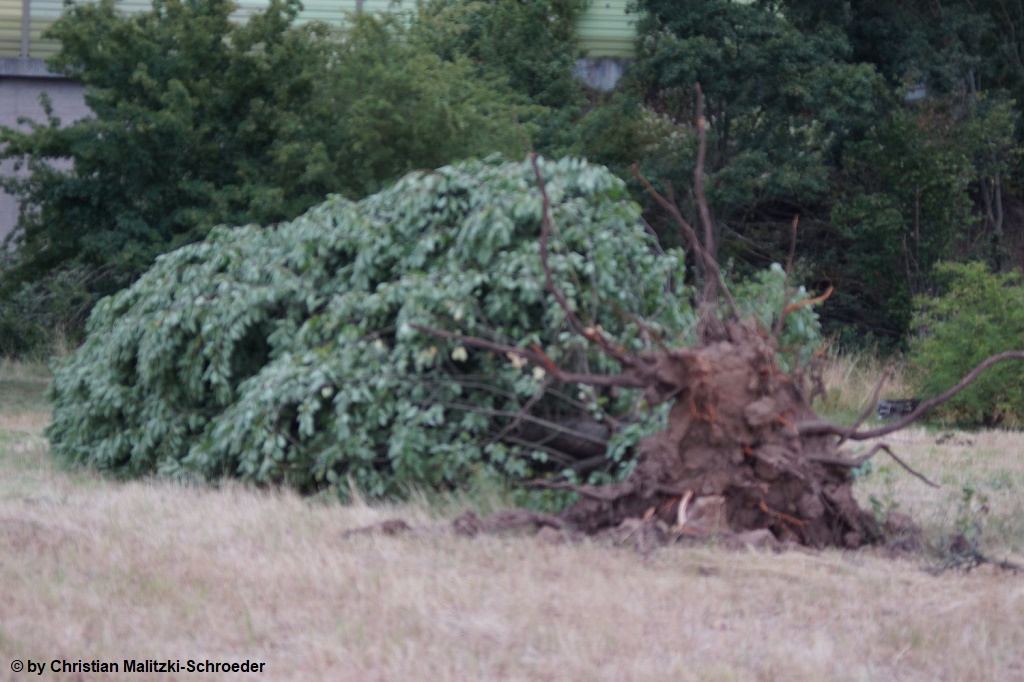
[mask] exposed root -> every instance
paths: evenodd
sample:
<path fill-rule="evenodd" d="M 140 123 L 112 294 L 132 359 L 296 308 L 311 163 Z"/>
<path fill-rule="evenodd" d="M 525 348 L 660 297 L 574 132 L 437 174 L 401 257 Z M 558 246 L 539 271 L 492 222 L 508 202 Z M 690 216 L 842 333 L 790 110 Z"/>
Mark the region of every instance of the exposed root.
<path fill-rule="evenodd" d="M 472 512 L 468 511 L 453 521 L 453 527 L 456 533 L 471 537 L 481 534 L 508 532 L 538 531 L 543 528 L 553 528 L 561 531 L 567 525 L 557 516 L 524 510 L 504 510 L 482 518 Z"/>
<path fill-rule="evenodd" d="M 388 520 L 367 526 L 349 530 L 343 533 L 340 537 L 345 538 L 360 535 L 377 535 L 392 536 L 412 531 L 413 529 L 407 522 L 401 519 L 388 519 Z"/>

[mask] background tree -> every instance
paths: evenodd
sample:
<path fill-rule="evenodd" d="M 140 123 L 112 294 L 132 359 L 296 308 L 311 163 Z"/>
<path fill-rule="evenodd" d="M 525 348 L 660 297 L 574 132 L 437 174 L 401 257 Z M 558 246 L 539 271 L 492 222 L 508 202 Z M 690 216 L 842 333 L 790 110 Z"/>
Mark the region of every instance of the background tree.
<path fill-rule="evenodd" d="M 550 153 L 572 142 L 572 124 L 585 104 L 584 89 L 574 76 L 576 61 L 583 56 L 577 32 L 579 21 L 587 5 L 587 0 L 532 0 L 528 2 L 493 2 L 481 0 L 428 0 L 419 6 L 410 29 L 418 43 L 448 62 L 468 59 L 476 65 L 478 76 L 489 81 L 497 80 L 536 106 L 531 117 L 540 127 L 534 138 L 537 151 Z"/>
<path fill-rule="evenodd" d="M 699 81 L 705 94 L 709 146 L 703 171 L 720 260 L 744 274 L 786 260 L 793 216 L 800 213 L 801 276 L 814 283 L 827 285 L 830 275 L 819 266 L 817 247 L 829 245 L 829 215 L 835 170 L 847 146 L 864 138 L 896 103 L 888 86 L 872 65 L 854 62 L 846 35 L 830 23 L 805 29 L 768 4 L 752 4 L 715 0 L 681 3 L 653 0 L 637 3 L 640 13 L 638 55 L 616 113 L 591 112 L 581 126 L 581 148 L 593 144 L 611 162 L 635 160 L 656 185 L 665 181 L 689 187 L 697 149 L 692 106 L 692 84 Z M 601 120 L 610 118 L 624 123 L 632 132 L 618 135 L 627 148 L 620 151 L 601 144 Z M 664 239 L 672 243 L 676 230 L 654 211 L 647 214 Z M 681 197 L 684 211 L 693 216 L 696 206 L 692 196 Z"/>
<path fill-rule="evenodd" d="M 1021 262 L 1024 242 L 1020 209 L 1019 117 L 1011 72 L 999 69 L 999 54 L 1011 38 L 1005 22 L 995 29 L 997 4 L 931 3 L 895 0 L 877 3 L 778 1 L 747 3 L 719 0 L 682 3 L 639 1 L 638 57 L 620 94 L 610 104 L 590 109 L 575 128 L 574 151 L 611 164 L 624 176 L 633 160 L 653 179 L 688 187 L 697 148 L 689 91 L 699 81 L 707 97 L 708 153 L 704 176 L 722 262 L 742 273 L 787 258 L 790 220 L 799 213 L 797 278 L 819 290 L 833 284 L 837 291 L 821 310 L 826 330 L 846 343 L 876 343 L 886 350 L 906 347 L 914 297 L 935 291 L 934 265 L 946 259 L 984 259 L 996 270 Z M 647 215 L 666 243 L 673 243 L 675 228 L 650 209 Z M 694 217 L 693 196 L 683 196 L 683 211 Z M 639 186 L 633 186 L 638 200 L 647 201 Z"/>
<path fill-rule="evenodd" d="M 3 269 L 8 319 L 25 318 L 26 297 L 13 301 L 23 283 L 38 282 L 72 269 L 93 298 L 124 287 L 164 251 L 203 238 L 213 225 L 269 224 L 292 218 L 334 192 L 358 199 L 415 167 L 435 167 L 458 158 L 497 151 L 524 152 L 534 129 L 524 100 L 505 86 L 479 78 L 469 58 L 443 60 L 408 41 L 405 26 L 393 18 L 355 17 L 344 39 L 330 33 L 325 25 L 293 26 L 298 0 L 276 0 L 241 24 L 228 21 L 234 5 L 226 0 L 157 0 L 149 13 L 121 15 L 112 0 L 72 6 L 49 30 L 62 44 L 48 68 L 83 83 L 94 116 L 62 128 L 53 116 L 45 123 L 26 122 L 28 130 L 0 129 L 0 157 L 24 164 L 31 174 L 3 178 L 3 187 L 23 200 L 16 239 L 18 257 Z M 60 157 L 74 161 L 71 170 L 59 170 L 48 163 Z"/>

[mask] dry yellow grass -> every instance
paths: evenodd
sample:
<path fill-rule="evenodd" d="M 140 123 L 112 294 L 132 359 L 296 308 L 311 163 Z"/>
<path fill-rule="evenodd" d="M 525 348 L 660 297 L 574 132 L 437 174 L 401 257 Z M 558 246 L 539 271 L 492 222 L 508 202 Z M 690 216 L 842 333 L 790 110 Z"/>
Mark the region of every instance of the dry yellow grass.
<path fill-rule="evenodd" d="M 880 397 L 901 398 L 913 398 L 913 389 L 909 383 L 905 365 L 899 361 L 883 362 L 869 353 L 851 353 L 847 354 L 831 354 L 822 359 L 822 378 L 826 391 L 826 398 L 816 408 L 830 414 L 848 419 L 860 414 L 869 406 L 873 392 L 887 367 L 891 372 L 883 387 Z"/>
<path fill-rule="evenodd" d="M 263 493 L 232 485 L 219 490 L 154 482 L 121 484 L 52 467 L 41 435 L 45 413 L 0 428 L 0 679 L 25 680 L 10 671 L 11 661 L 162 659 L 265 662 L 263 674 L 204 674 L 201 679 L 357 680 L 1024 680 L 1024 577 L 990 569 L 930 576 L 920 560 L 891 560 L 870 551 L 772 554 L 668 547 L 646 557 L 595 541 L 551 545 L 533 537 L 456 537 L 421 505 L 377 507 L 318 504 L 286 493 Z M 960 434 L 937 445 L 938 434 L 917 430 L 888 439 L 909 463 L 946 484 L 935 492 L 880 457 L 876 471 L 863 480 L 864 497 L 894 495 L 904 509 L 941 527 L 944 506 L 969 477 L 992 488 L 988 517 L 1005 521 L 1024 490 L 1024 462 L 1017 457 L 1024 439 L 1018 434 Z M 396 537 L 345 536 L 345 531 L 397 515 L 420 530 Z M 44 679 L 91 680 L 189 679 L 193 675 L 127 674 L 53 674 Z"/>

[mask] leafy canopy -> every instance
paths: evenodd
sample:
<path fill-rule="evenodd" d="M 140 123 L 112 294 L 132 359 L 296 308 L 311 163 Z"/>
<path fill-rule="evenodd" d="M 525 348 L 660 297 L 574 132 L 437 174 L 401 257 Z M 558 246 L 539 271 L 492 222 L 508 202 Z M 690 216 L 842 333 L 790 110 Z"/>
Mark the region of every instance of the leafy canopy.
<path fill-rule="evenodd" d="M 274 228 L 215 228 L 207 240 L 166 254 L 130 288 L 100 302 L 93 311 L 84 345 L 57 370 L 52 384 L 53 422 L 47 433 L 60 460 L 85 464 L 119 475 L 230 476 L 260 483 L 289 483 L 306 492 L 336 485 L 344 494 L 350 480 L 371 495 L 396 495 L 411 485 L 438 487 L 459 485 L 481 468 L 520 478 L 567 463 L 502 438 L 502 431 L 533 395 L 531 414 L 548 417 L 596 410 L 624 416 L 636 403 L 631 391 L 598 403 L 572 387 L 548 385 L 541 373 L 510 359 L 413 330 L 413 323 L 474 334 L 516 346 L 536 343 L 564 368 L 613 371 L 610 361 L 569 330 L 564 312 L 545 289 L 538 247 L 542 203 L 531 165 L 491 159 L 411 174 L 392 187 L 355 204 L 337 195 L 297 219 Z M 679 339 L 692 324 L 679 252 L 657 255 L 622 182 L 602 168 L 568 159 L 541 163 L 558 231 L 550 251 L 554 279 L 580 316 L 629 348 L 642 348 L 640 318 L 649 332 Z"/>
<path fill-rule="evenodd" d="M 47 432 L 57 458 L 128 477 L 158 473 L 171 476 L 234 477 L 263 484 L 288 484 L 307 492 L 333 487 L 345 495 L 351 482 L 370 495 L 398 495 L 412 486 L 435 488 L 462 486 L 481 470 L 518 480 L 546 473 L 576 474 L 578 461 L 516 437 L 519 422 L 558 424 L 563 417 L 584 417 L 615 424 L 601 475 L 621 473 L 629 466 L 630 445 L 656 428 L 658 415 L 648 416 L 634 390 L 599 395 L 584 386 L 560 385 L 520 360 L 416 330 L 416 325 L 468 334 L 519 347 L 537 345 L 563 370 L 612 374 L 619 367 L 573 330 L 547 286 L 538 248 L 543 203 L 532 165 L 493 158 L 410 174 L 393 186 L 356 204 L 336 195 L 296 220 L 275 227 L 216 228 L 205 241 L 166 254 L 131 287 L 98 303 L 89 321 L 85 343 L 57 369 L 51 387 L 53 421 Z M 540 162 L 556 230 L 548 252 L 552 278 L 578 317 L 635 352 L 655 343 L 692 344 L 695 322 L 684 277 L 682 252 L 657 250 L 622 182 L 604 169 L 572 158 Z M 792 294 L 777 267 L 738 290 L 739 307 L 769 327 Z M 815 314 L 806 306 L 790 315 L 782 341 L 795 350 L 791 363 L 821 339 Z"/>

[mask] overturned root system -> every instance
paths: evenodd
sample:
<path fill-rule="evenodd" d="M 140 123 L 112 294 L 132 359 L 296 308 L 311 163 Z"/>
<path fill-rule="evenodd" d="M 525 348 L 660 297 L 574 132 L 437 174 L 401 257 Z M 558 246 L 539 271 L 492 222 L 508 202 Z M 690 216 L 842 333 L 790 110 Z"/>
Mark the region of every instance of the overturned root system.
<path fill-rule="evenodd" d="M 739 532 L 768 528 L 777 539 L 815 546 L 857 547 L 876 538 L 880 532 L 872 514 L 858 507 L 853 495 L 851 469 L 857 462 L 839 455 L 836 435 L 828 433 L 801 434 L 800 424 L 816 422 L 803 381 L 778 371 L 772 341 L 752 323 L 731 323 L 724 338 L 695 348 L 672 349 L 649 354 L 634 369 L 646 378 L 650 397 L 674 400 L 667 429 L 642 441 L 636 469 L 625 482 L 607 487 L 575 486 L 583 498 L 559 516 L 568 526 L 592 534 L 632 518 L 656 518 L 682 532 L 700 533 Z"/>

